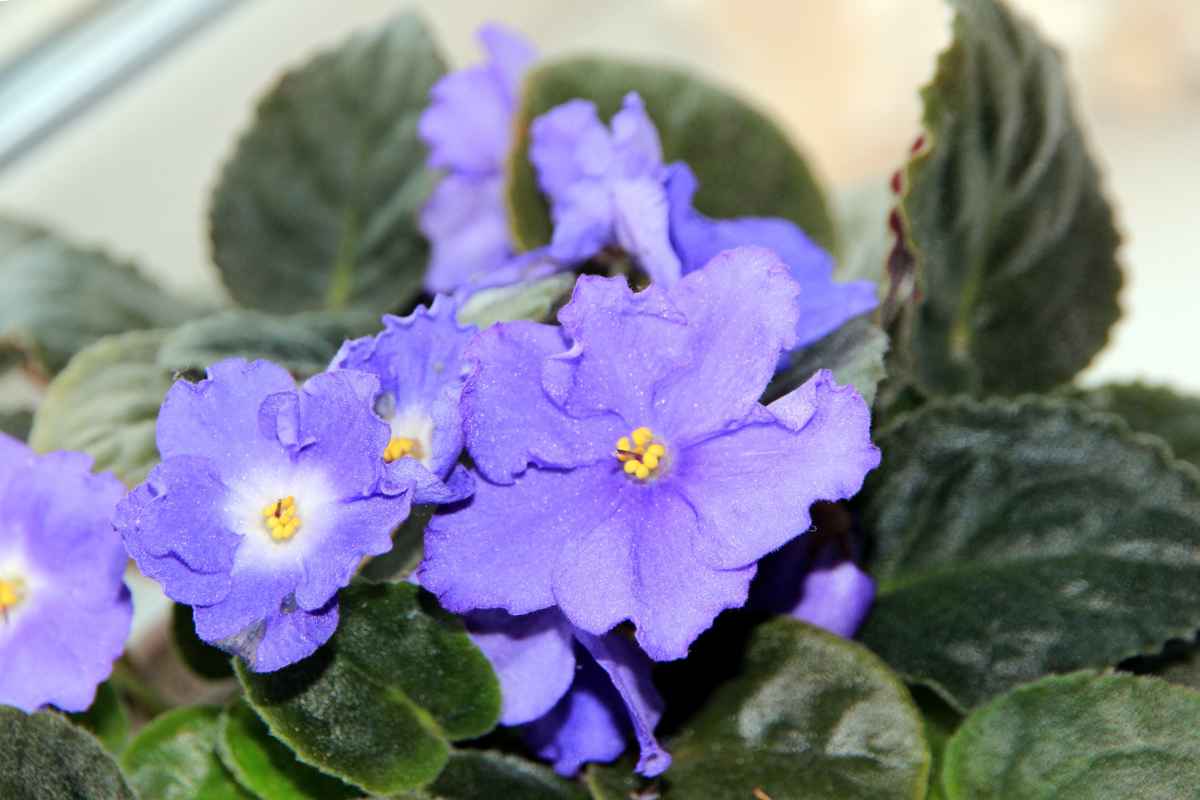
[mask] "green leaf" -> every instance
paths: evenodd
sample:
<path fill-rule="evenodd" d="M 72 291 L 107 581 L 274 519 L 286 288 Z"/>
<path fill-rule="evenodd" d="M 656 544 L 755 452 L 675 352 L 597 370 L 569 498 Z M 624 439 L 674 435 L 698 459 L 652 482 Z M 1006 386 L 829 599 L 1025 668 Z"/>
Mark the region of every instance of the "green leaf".
<path fill-rule="evenodd" d="M 547 205 L 538 188 L 535 172 L 528 159 L 529 127 L 533 119 L 552 108 L 576 97 L 593 101 L 605 121 L 619 110 L 623 97 L 630 91 L 639 92 L 660 134 L 665 161 L 686 160 L 700 180 L 696 201 L 699 210 L 716 217 L 769 216 L 788 218 L 799 225 L 810 237 L 831 251 L 837 250 L 835 227 L 818 181 L 795 146 L 775 123 L 740 98 L 681 70 L 658 64 L 641 64 L 594 57 L 575 57 L 542 63 L 526 77 L 516 121 L 517 140 L 508 164 L 508 201 L 514 238 L 526 250 L 549 243 L 551 226 Z"/>
<path fill-rule="evenodd" d="M 35 414 L 29 442 L 38 451 L 73 450 L 86 452 L 94 458 L 96 471 L 111 470 L 129 486 L 141 482 L 158 460 L 155 433 L 157 414 L 163 398 L 172 381 L 171 373 L 156 364 L 163 331 L 136 331 L 99 340 L 76 355 L 65 369 L 49 384 L 44 399 Z"/>
<path fill-rule="evenodd" d="M 128 712 L 111 682 L 106 681 L 98 686 L 95 698 L 90 708 L 83 712 L 67 715 L 74 723 L 86 729 L 96 736 L 106 750 L 115 755 L 119 755 L 124 748 L 130 733 L 130 721 Z"/>
<path fill-rule="evenodd" d="M 62 369 L 72 356 L 101 337 L 133 330 L 171 326 L 200 312 L 199 307 L 169 295 L 138 273 L 131 264 L 113 259 L 100 251 L 76 247 L 41 229 L 0 218 L 0 310 L 0 349 L 13 348 L 23 352 L 30 367 L 50 377 Z"/>
<path fill-rule="evenodd" d="M 203 370 L 216 361 L 231 357 L 272 360 L 299 377 L 306 377 L 325 370 L 344 340 L 378 332 L 383 327 L 378 313 L 363 311 L 337 312 L 311 312 L 282 316 L 247 310 L 230 310 L 190 322 L 167 334 L 158 355 L 158 364 L 172 371 Z"/>
<path fill-rule="evenodd" d="M 254 796 L 243 789 L 222 765 L 216 753 L 217 728 L 220 709 L 213 707 L 195 706 L 175 709 L 156 718 L 139 733 L 122 755 L 121 764 L 130 782 L 140 797 L 158 800 L 253 800 Z"/>
<path fill-rule="evenodd" d="M 33 414 L 30 410 L 21 409 L 0 411 L 0 432 L 14 437 L 23 441 L 27 440 L 32 424 Z"/>
<path fill-rule="evenodd" d="M 198 637 L 195 631 L 193 614 L 190 606 L 177 603 L 172 607 L 172 644 L 181 661 L 196 675 L 209 680 L 220 680 L 233 676 L 232 660 L 229 654 L 205 642 Z"/>
<path fill-rule="evenodd" d="M 1004 695 L 971 714 L 948 744 L 942 782 L 949 800 L 1025 800 L 1098 800 L 1110 798 L 1195 798 L 1200 776 L 1200 693 L 1150 678 L 1078 673 L 1047 678 Z"/>
<path fill-rule="evenodd" d="M 1080 400 L 1096 410 L 1118 414 L 1137 432 L 1152 434 L 1166 441 L 1176 457 L 1200 467 L 1200 397 L 1180 394 L 1165 386 L 1154 386 L 1135 382 L 1120 384 L 1111 384 L 1088 390 L 1071 389 L 1068 396 Z"/>
<path fill-rule="evenodd" d="M 403 581 L 416 570 L 423 558 L 424 532 L 437 507 L 433 505 L 417 505 L 412 507 L 408 517 L 393 534 L 391 549 L 381 555 L 370 558 L 359 571 L 360 576 L 374 582 L 384 582 Z"/>
<path fill-rule="evenodd" d="M 820 369 L 830 369 L 839 384 L 853 384 L 869 405 L 873 403 L 878 384 L 885 377 L 884 356 L 888 348 L 888 337 L 873 320 L 870 315 L 863 315 L 845 323 L 839 328 L 806 348 L 791 354 L 789 366 L 774 378 L 764 394 L 764 401 L 769 402 L 780 397 L 801 385 Z"/>
<path fill-rule="evenodd" d="M 56 713 L 42 712 L 31 715 L 9 706 L 0 706 L 0 796 L 9 800 L 46 800 L 52 798 L 102 798 L 114 800 L 135 800 L 135 796 L 113 760 L 94 737 Z"/>
<path fill-rule="evenodd" d="M 933 692 L 925 687 L 910 687 L 914 701 L 920 710 L 924 728 L 924 735 L 930 749 L 930 780 L 926 800 L 947 800 L 938 779 L 942 769 L 945 748 L 950 738 L 961 723 L 963 717 Z"/>
<path fill-rule="evenodd" d="M 361 792 L 299 761 L 287 746 L 272 736 L 266 725 L 247 704 L 238 701 L 225 710 L 218 723 L 217 750 L 224 765 L 244 787 L 258 796 L 272 800 L 320 800 L 359 797 Z"/>
<path fill-rule="evenodd" d="M 930 392 L 987 394 L 1038 391 L 1069 381 L 1102 348 L 1119 313 L 1117 294 L 1123 279 L 1115 256 L 1119 237 L 1094 164 L 1073 111 L 1060 55 L 1029 24 L 992 0 L 956 0 L 953 44 L 940 58 L 933 82 L 923 90 L 925 142 L 907 165 L 901 206 L 910 247 L 917 259 L 918 298 L 907 321 L 917 381 Z"/>
<path fill-rule="evenodd" d="M 482 330 L 497 322 L 520 320 L 547 321 L 554 310 L 565 300 L 573 288 L 576 276 L 572 274 L 558 274 L 534 282 L 486 289 L 472 294 L 460 309 L 457 316 L 460 323 L 474 325 Z"/>
<path fill-rule="evenodd" d="M 242 305 L 282 313 L 319 309 L 360 308 L 377 312 L 398 308 L 420 292 L 428 251 L 415 222 L 433 181 L 424 164 L 426 152 L 416 133 L 417 118 L 427 105 L 430 87 L 445 70 L 428 30 L 415 15 L 403 15 L 382 27 L 357 35 L 288 74 L 261 100 L 253 126 L 243 135 L 222 174 L 213 199 L 211 229 L 214 258 L 233 297 Z"/>
<path fill-rule="evenodd" d="M 506 800 L 585 800 L 586 796 L 576 783 L 565 781 L 545 767 L 505 754 L 487 751 L 464 750 L 452 753 L 446 768 L 431 785 L 422 790 L 401 796 L 398 800 L 481 800 L 487 798 L 502 798 Z"/>
<path fill-rule="evenodd" d="M 373 584 L 358 580 L 340 594 L 340 627 L 331 641 L 310 658 L 273 673 L 251 673 L 239 659 L 235 669 L 246 690 L 248 701 L 269 725 L 273 734 L 291 747 L 302 761 L 378 795 L 421 787 L 435 778 L 446 764 L 450 741 L 480 736 L 492 728 L 499 717 L 500 689 L 488 661 L 467 637 L 458 619 L 438 608 L 432 596 L 409 584 Z"/>
<path fill-rule="evenodd" d="M 778 618 L 754 630 L 739 677 L 721 687 L 669 745 L 674 761 L 666 776 L 666 798 L 751 798 L 757 788 L 775 800 L 923 799 L 925 795 L 929 757 L 920 718 L 905 687 L 881 661 L 862 646 L 790 618 Z M 593 788 L 604 788 L 600 782 L 591 780 Z"/>
<path fill-rule="evenodd" d="M 1119 420 L 1065 401 L 1040 398 L 980 402 L 964 399 L 931 403 L 875 436 L 885 457 L 860 496 L 863 528 L 875 539 L 870 570 L 879 582 L 878 600 L 861 634 L 865 642 L 910 680 L 931 686 L 958 709 L 971 707 L 1022 682 L 1053 672 L 1109 666 L 1138 653 L 1156 651 L 1169 638 L 1191 636 L 1200 618 L 1200 484 L 1195 471 L 1172 460 L 1164 447 L 1147 438 L 1133 436 Z"/>
<path fill-rule="evenodd" d="M 896 197 L 884 177 L 838 192 L 834 198 L 836 215 L 842 248 L 834 276 L 839 283 L 865 279 L 874 282 L 882 289 L 888 257 L 896 239 L 888 224 L 889 217 L 896 204 Z"/>

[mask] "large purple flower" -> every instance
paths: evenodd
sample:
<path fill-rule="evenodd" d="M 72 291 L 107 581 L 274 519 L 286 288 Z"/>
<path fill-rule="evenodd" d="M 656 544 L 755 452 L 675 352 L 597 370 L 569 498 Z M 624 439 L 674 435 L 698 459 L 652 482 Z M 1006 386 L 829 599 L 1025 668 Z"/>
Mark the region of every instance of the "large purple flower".
<path fill-rule="evenodd" d="M 664 772 L 672 760 L 652 734 L 662 714 L 663 704 L 650 679 L 651 660 L 618 631 L 597 637 L 575 628 L 556 608 L 516 617 L 497 610 L 474 612 L 467 616 L 468 633 L 490 660 L 502 685 L 502 725 L 523 726 L 526 738 L 539 756 L 553 763 L 556 770 L 566 776 L 574 775 L 584 763 L 613 761 L 624 751 L 631 732 L 642 750 L 636 771 L 651 778 Z"/>
<path fill-rule="evenodd" d="M 428 529 L 420 582 L 456 612 L 499 607 L 517 616 L 557 605 L 576 627 L 599 636 L 626 619 L 635 623 L 639 643 L 656 660 L 679 658 L 722 609 L 743 605 L 757 560 L 808 529 L 812 502 L 851 497 L 880 457 L 869 437 L 869 410 L 852 387 L 839 387 L 825 370 L 768 407 L 758 402 L 780 354 L 796 342 L 798 286 L 770 251 L 748 248 L 726 252 L 669 288 L 656 284 L 635 295 L 623 279 L 580 277 L 571 302 L 558 313 L 562 328 L 526 322 L 501 323 L 482 333 L 467 350 L 474 367 L 462 393 L 466 444 L 480 475 L 473 501 L 433 519 Z"/>
<path fill-rule="evenodd" d="M 406 518 L 413 502 L 449 502 L 470 494 L 470 477 L 456 471 L 444 484 L 411 458 L 386 462 L 383 456 L 391 438 L 389 427 L 371 410 L 379 382 L 369 374 L 348 370 L 319 374 L 298 388 L 286 370 L 268 362 L 231 359 L 212 365 L 207 379 L 195 384 L 179 380 L 166 395 L 157 422 L 157 445 L 163 460 L 118 507 L 116 525 L 143 573 L 159 581 L 170 598 L 193 606 L 197 632 L 204 640 L 244 657 L 254 671 L 273 671 L 309 655 L 330 637 L 337 626 L 337 590 L 347 584 L 364 556 L 388 551 L 393 529 Z"/>
<path fill-rule="evenodd" d="M 0 433 L 0 690 L 0 703 L 31 712 L 48 703 L 68 711 L 83 711 L 91 705 L 97 685 L 110 675 L 113 663 L 123 649 L 132 618 L 130 595 L 122 579 L 127 558 L 112 524 L 113 511 L 125 488 L 110 474 L 91 474 L 92 458 L 80 453 L 64 452 L 37 455 L 19 441 Z"/>
<path fill-rule="evenodd" d="M 525 262 L 514 262 L 503 198 L 503 168 L 510 144 L 512 123 L 521 76 L 537 56 L 531 45 L 519 35 L 495 24 L 481 27 L 479 36 L 489 56 L 486 63 L 451 73 L 433 85 L 430 105 L 420 118 L 418 132 L 430 148 L 429 166 L 447 171 L 420 215 L 421 230 L 431 240 L 432 252 L 425 286 L 432 292 L 451 293 L 463 287 L 494 282 L 493 272 L 502 268 L 516 280 Z"/>

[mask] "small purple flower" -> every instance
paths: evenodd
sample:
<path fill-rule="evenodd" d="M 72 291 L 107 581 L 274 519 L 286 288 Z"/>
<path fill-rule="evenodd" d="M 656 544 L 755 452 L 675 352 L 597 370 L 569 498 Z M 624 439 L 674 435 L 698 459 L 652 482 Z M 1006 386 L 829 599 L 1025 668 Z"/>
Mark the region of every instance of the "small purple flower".
<path fill-rule="evenodd" d="M 664 772 L 672 760 L 652 734 L 662 714 L 663 703 L 650 678 L 651 662 L 638 648 L 616 631 L 597 637 L 574 628 L 558 610 L 551 608 L 518 617 L 496 610 L 473 612 L 467 616 L 468 633 L 490 660 L 501 683 L 503 704 L 500 724 L 522 727 L 527 740 L 538 755 L 551 762 L 559 773 L 571 777 L 587 762 L 611 762 L 624 752 L 629 734 L 634 733 L 642 752 L 636 770 L 649 778 Z"/>
<path fill-rule="evenodd" d="M 298 388 L 287 371 L 269 362 L 229 359 L 210 366 L 207 379 L 195 384 L 177 380 L 165 397 L 157 422 L 157 442 L 162 461 L 118 507 L 116 525 L 143 573 L 159 581 L 170 598 L 193 606 L 197 633 L 202 639 L 243 657 L 255 671 L 273 671 L 306 657 L 328 640 L 338 625 L 337 590 L 347 584 L 364 556 L 381 554 L 391 547 L 391 531 L 406 518 L 413 502 L 450 502 L 469 494 L 470 478 L 459 471 L 443 483 L 410 458 L 387 463 L 383 456 L 391 438 L 389 427 L 370 408 L 379 387 L 374 376 L 346 369 L 317 375 Z"/>
<path fill-rule="evenodd" d="M 679 658 L 722 609 L 743 605 L 757 560 L 808 529 L 813 502 L 851 497 L 880 458 L 869 437 L 869 409 L 852 387 L 839 387 L 826 370 L 768 407 L 758 402 L 781 352 L 795 344 L 798 285 L 769 250 L 746 248 L 724 253 L 669 288 L 656 284 L 635 295 L 622 278 L 580 277 L 571 302 L 558 313 L 562 328 L 528 322 L 501 323 L 480 334 L 466 352 L 473 365 L 462 399 L 467 448 L 480 475 L 473 500 L 431 520 L 420 581 L 456 613 L 497 607 L 517 616 L 557 605 L 574 626 L 597 636 L 630 619 L 642 648 L 657 661 Z"/>
<path fill-rule="evenodd" d="M 506 266 L 511 273 L 522 264 L 512 264 L 513 253 L 503 199 L 503 167 L 509 148 L 520 80 L 537 53 L 521 36 L 498 25 L 485 25 L 478 33 L 490 59 L 484 64 L 450 73 L 436 83 L 431 92 L 431 104 L 420 118 L 418 132 L 430 149 L 429 166 L 448 171 L 421 213 L 420 227 L 433 246 L 426 280 L 426 288 L 433 293 L 447 293 L 491 279 L 491 272 Z"/>
<path fill-rule="evenodd" d="M 112 528 L 113 511 L 125 488 L 110 473 L 91 474 L 92 458 L 80 453 L 62 451 L 39 456 L 17 440 L 0 433 L 0 690 L 0 703 L 31 712 L 48 703 L 67 711 L 83 711 L 91 705 L 97 685 L 110 675 L 113 663 L 122 652 L 132 619 L 131 596 L 122 579 L 127 559 L 119 538 Z"/>

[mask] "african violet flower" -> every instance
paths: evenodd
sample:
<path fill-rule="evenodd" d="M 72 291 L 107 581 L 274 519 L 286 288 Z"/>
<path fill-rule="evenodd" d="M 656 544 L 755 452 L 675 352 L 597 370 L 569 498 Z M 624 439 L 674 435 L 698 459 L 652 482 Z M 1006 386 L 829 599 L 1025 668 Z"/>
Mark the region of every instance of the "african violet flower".
<path fill-rule="evenodd" d="M 517 616 L 557 605 L 576 628 L 600 636 L 626 619 L 635 623 L 638 642 L 653 659 L 678 659 L 722 609 L 743 605 L 757 560 L 806 530 L 813 501 L 851 497 L 880 457 L 869 438 L 869 410 L 853 387 L 839 387 L 825 370 L 768 407 L 758 402 L 781 352 L 795 345 L 798 287 L 783 264 L 766 249 L 745 248 L 724 253 L 670 287 L 655 284 L 635 295 L 622 278 L 580 277 L 570 303 L 558 313 L 562 328 L 528 322 L 501 323 L 482 333 L 466 351 L 473 366 L 462 401 L 467 448 L 479 473 L 474 500 L 431 520 L 420 581 L 455 612 L 499 608 Z"/>
<path fill-rule="evenodd" d="M 159 581 L 170 598 L 193 606 L 197 634 L 206 641 L 244 657 L 254 671 L 272 671 L 304 658 L 329 639 L 338 624 L 337 590 L 347 584 L 364 556 L 382 553 L 391 547 L 391 531 L 408 516 L 411 503 L 454 501 L 470 493 L 470 477 L 457 471 L 444 483 L 411 458 L 384 460 L 391 436 L 388 425 L 371 411 L 379 383 L 373 376 L 348 369 L 317 375 L 298 388 L 288 372 L 270 362 L 229 359 L 210 366 L 207 379 L 195 384 L 177 380 L 165 397 L 157 422 L 157 442 L 162 461 L 118 507 L 116 523 L 130 553 L 145 574 Z"/>
<path fill-rule="evenodd" d="M 500 724 L 521 726 L 532 748 L 564 775 L 573 775 L 587 762 L 610 762 L 624 751 L 628 734 L 632 731 L 642 750 L 636 770 L 650 778 L 666 770 L 671 759 L 654 738 L 653 730 L 662 714 L 663 702 L 649 679 L 651 663 L 638 648 L 616 631 L 597 637 L 575 628 L 557 609 L 551 608 L 518 617 L 496 610 L 473 612 L 467 616 L 468 633 L 492 663 L 501 684 L 503 702 Z"/>
<path fill-rule="evenodd" d="M 0 703 L 31 712 L 48 703 L 68 711 L 83 711 L 91 705 L 97 685 L 110 675 L 113 663 L 123 650 L 133 616 L 130 595 L 122 579 L 127 559 L 119 538 L 112 528 L 113 511 L 125 488 L 110 473 L 91 474 L 92 458 L 80 453 L 62 451 L 39 456 L 17 440 L 0 433 L 0 664 Z"/>
<path fill-rule="evenodd" d="M 509 265 L 513 255 L 503 198 L 503 169 L 511 138 L 511 118 L 515 109 L 521 76 L 537 55 L 530 44 L 518 35 L 494 24 L 481 27 L 479 36 L 490 58 L 485 64 L 447 74 L 431 90 L 431 103 L 419 120 L 419 133 L 430 149 L 429 166 L 448 171 L 421 212 L 420 226 L 433 247 L 425 286 L 432 292 L 449 292 L 492 277 L 489 273 Z"/>

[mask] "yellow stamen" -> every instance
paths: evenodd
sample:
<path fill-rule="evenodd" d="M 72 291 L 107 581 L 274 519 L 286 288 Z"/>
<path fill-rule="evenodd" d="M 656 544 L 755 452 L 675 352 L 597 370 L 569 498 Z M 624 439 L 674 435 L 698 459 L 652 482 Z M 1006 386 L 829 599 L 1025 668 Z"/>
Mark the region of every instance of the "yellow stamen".
<path fill-rule="evenodd" d="M 264 524 L 272 539 L 276 541 L 286 541 L 291 539 L 297 531 L 301 522 L 296 512 L 296 504 L 294 496 L 286 496 L 263 508 Z"/>
<path fill-rule="evenodd" d="M 622 436 L 617 441 L 614 455 L 622 465 L 625 473 L 644 482 L 660 468 L 666 456 L 666 446 L 654 440 L 654 435 L 651 429 L 645 426 L 634 429 L 629 436 Z"/>
<path fill-rule="evenodd" d="M 8 609 L 17 605 L 24 599 L 25 593 L 25 585 L 23 580 L 19 578 L 11 579 L 0 579 L 0 612 L 7 612 Z"/>
<path fill-rule="evenodd" d="M 407 456 L 420 460 L 424 457 L 423 450 L 419 441 L 415 438 L 394 436 L 390 440 L 383 454 L 383 458 L 386 462 L 390 463 Z"/>

